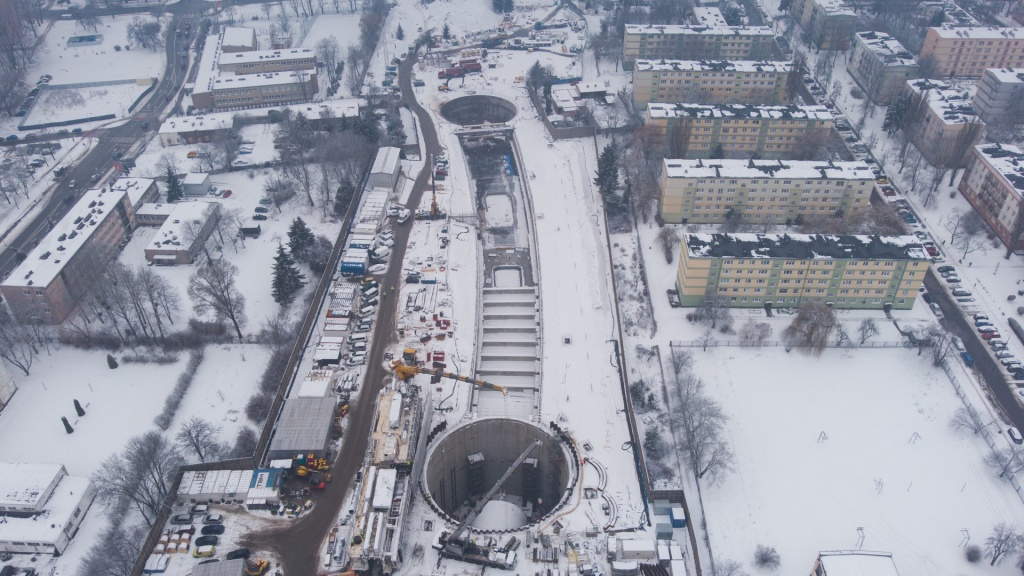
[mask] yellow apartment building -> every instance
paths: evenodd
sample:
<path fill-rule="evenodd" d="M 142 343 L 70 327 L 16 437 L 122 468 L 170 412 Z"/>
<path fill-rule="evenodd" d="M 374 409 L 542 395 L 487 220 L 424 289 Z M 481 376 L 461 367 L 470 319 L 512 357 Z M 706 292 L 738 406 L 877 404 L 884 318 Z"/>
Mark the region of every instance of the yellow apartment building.
<path fill-rule="evenodd" d="M 793 71 L 792 62 L 772 61 L 647 60 L 641 59 L 636 61 L 633 71 L 633 93 L 634 105 L 641 108 L 649 102 L 691 102 L 708 104 L 727 103 L 754 104 L 784 104 L 789 102 L 788 80 Z"/>
<path fill-rule="evenodd" d="M 629 71 L 637 59 L 724 60 L 769 60 L 780 56 L 772 28 L 764 26 L 716 26 L 694 25 L 642 25 L 626 24 L 623 41 L 623 65 Z"/>
<path fill-rule="evenodd" d="M 1017 68 L 1024 67 L 1024 30 L 1012 27 L 947 25 L 928 28 L 918 61 L 925 58 L 934 58 L 936 64 L 935 77 L 957 76 L 980 77 L 986 68 Z"/>

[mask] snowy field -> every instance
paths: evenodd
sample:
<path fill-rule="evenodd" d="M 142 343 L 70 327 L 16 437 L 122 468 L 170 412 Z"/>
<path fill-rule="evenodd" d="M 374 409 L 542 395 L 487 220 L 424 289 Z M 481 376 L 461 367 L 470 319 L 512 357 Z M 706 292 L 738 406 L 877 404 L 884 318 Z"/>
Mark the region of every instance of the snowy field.
<path fill-rule="evenodd" d="M 986 448 L 980 438 L 953 429 L 948 422 L 960 403 L 944 374 L 907 350 L 875 350 L 852 353 L 829 350 L 821 359 L 775 349 L 754 350 L 718 349 L 706 354 L 698 352 L 695 370 L 729 414 L 728 439 L 736 453 L 736 471 L 719 487 L 704 487 L 703 497 L 716 563 L 728 558 L 749 563 L 757 544 L 776 545 L 782 558 L 782 573 L 798 573 L 811 563 L 819 550 L 858 548 L 858 526 L 864 529 L 863 549 L 891 551 L 902 575 L 913 576 L 943 573 L 981 573 L 981 569 L 965 562 L 962 545 L 968 533 L 971 543 L 981 544 L 996 522 L 1014 522 L 1020 515 L 1021 499 L 981 461 Z M 1008 563 L 996 568 L 983 568 L 986 573 L 1011 574 L 1018 570 Z"/>
<path fill-rule="evenodd" d="M 72 20 L 56 20 L 37 54 L 32 70 L 26 76 L 33 82 L 42 74 L 53 75 L 51 85 L 159 77 L 163 75 L 165 64 L 165 53 L 162 46 L 155 51 L 141 48 L 124 49 L 128 44 L 127 28 L 133 16 L 102 17 L 96 31 L 84 28 Z M 103 42 L 96 46 L 68 48 L 67 43 L 70 36 L 103 34 Z M 122 46 L 121 52 L 114 50 L 115 45 Z"/>
<path fill-rule="evenodd" d="M 134 82 L 128 82 L 120 84 L 91 87 L 65 88 L 54 86 L 42 92 L 38 101 L 32 108 L 26 119 L 26 124 L 36 124 L 67 121 L 105 115 L 113 115 L 118 118 L 127 117 L 129 108 L 148 87 Z"/>

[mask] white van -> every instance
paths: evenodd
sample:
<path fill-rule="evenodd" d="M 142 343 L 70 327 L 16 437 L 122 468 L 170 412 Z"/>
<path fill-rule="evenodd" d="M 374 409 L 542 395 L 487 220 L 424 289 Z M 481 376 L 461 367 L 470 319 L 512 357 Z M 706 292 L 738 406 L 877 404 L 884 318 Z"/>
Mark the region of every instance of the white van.
<path fill-rule="evenodd" d="M 370 288 L 362 291 L 364 299 L 369 299 L 374 298 L 378 295 L 379 291 L 375 286 Z"/>
<path fill-rule="evenodd" d="M 376 306 L 365 306 L 360 309 L 360 317 L 367 317 L 375 314 L 376 310 Z"/>
<path fill-rule="evenodd" d="M 356 334 L 349 337 L 349 342 L 352 343 L 362 342 L 366 342 L 368 339 L 367 335 L 363 334 Z"/>
<path fill-rule="evenodd" d="M 411 211 L 407 209 L 403 209 L 398 216 L 396 221 L 400 224 L 404 223 L 409 220 L 411 215 Z"/>
<path fill-rule="evenodd" d="M 385 247 L 381 246 L 371 251 L 371 255 L 375 258 L 380 259 L 385 259 L 389 257 L 391 252 L 390 248 Z"/>
<path fill-rule="evenodd" d="M 361 352 L 365 353 L 366 349 L 366 342 L 351 342 L 349 345 L 349 349 L 353 352 Z"/>

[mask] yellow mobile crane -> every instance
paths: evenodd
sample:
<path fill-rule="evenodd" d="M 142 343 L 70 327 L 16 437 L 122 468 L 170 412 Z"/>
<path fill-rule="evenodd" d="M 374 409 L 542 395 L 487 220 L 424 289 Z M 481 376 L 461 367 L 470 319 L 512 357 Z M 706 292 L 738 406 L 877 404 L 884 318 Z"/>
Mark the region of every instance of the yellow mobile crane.
<path fill-rule="evenodd" d="M 494 390 L 500 392 L 504 395 L 508 395 L 505 387 L 453 373 L 437 369 L 421 367 L 404 363 L 402 360 L 393 360 L 391 367 L 397 377 L 403 381 L 407 381 L 418 374 L 426 374 L 466 382 L 483 389 Z M 406 358 L 415 358 L 415 350 L 411 349 L 406 349 L 403 355 Z"/>

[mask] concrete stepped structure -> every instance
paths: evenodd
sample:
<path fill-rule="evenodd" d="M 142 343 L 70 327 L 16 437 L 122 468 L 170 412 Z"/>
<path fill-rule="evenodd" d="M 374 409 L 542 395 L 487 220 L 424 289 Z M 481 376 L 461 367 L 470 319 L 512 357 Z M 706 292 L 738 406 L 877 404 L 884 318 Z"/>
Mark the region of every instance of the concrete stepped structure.
<path fill-rule="evenodd" d="M 539 375 L 540 365 L 538 292 L 535 287 L 495 287 L 483 289 L 481 301 L 480 343 L 477 349 L 476 375 L 483 380 L 506 387 L 507 396 L 491 391 L 481 390 L 476 393 L 474 401 L 477 414 L 481 417 L 510 416 L 531 420 L 536 410 L 540 389 Z"/>

